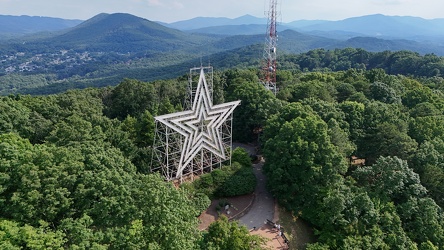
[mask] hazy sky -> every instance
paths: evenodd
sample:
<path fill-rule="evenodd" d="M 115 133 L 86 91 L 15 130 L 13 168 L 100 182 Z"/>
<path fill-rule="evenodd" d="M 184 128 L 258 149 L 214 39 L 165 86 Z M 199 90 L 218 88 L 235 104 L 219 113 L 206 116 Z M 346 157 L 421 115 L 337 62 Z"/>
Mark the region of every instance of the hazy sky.
<path fill-rule="evenodd" d="M 58 17 L 69 19 L 80 19 L 85 20 L 99 13 L 114 13 L 119 12 L 128 13 L 154 21 L 172 22 L 201 16 L 210 17 L 226 17 L 233 18 L 248 14 L 258 17 L 265 17 L 265 10 L 268 9 L 269 0 L 0 0 L 0 15 L 24 15 Z M 286 22 L 304 19 L 340 20 L 345 18 L 378 13 L 387 15 L 416 16 L 428 19 L 437 18 L 444 18 L 444 0 L 438 0 L 278 0 L 278 8 L 281 14 L 280 21 Z"/>

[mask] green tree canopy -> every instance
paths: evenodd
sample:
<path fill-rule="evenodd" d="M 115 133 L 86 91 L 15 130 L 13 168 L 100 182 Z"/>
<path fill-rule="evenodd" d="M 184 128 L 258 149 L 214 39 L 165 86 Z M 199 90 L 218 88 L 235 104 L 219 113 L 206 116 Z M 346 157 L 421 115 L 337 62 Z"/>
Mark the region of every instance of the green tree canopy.
<path fill-rule="evenodd" d="M 237 100 L 241 100 L 241 105 L 234 110 L 233 119 L 233 135 L 234 139 L 244 142 L 250 142 L 257 138 L 259 133 L 262 129 L 267 119 L 273 114 L 277 112 L 281 106 L 279 101 L 271 92 L 267 90 L 257 82 L 246 81 L 240 78 L 234 79 L 229 88 L 229 94 L 226 99 L 229 101 Z"/>
<path fill-rule="evenodd" d="M 255 250 L 264 249 L 262 245 L 264 243 L 264 239 L 256 235 L 250 235 L 247 228 L 244 226 L 239 226 L 238 222 L 234 221 L 230 223 L 227 218 L 228 217 L 222 216 L 219 219 L 211 224 L 208 229 L 208 232 L 204 233 L 202 244 L 202 249 L 215 250 L 230 250 L 234 249 L 245 250 Z"/>
<path fill-rule="evenodd" d="M 312 199 L 313 193 L 324 194 L 323 190 L 337 181 L 341 173 L 345 173 L 346 167 L 343 157 L 338 153 L 333 145 L 330 141 L 327 130 L 327 125 L 317 115 L 313 114 L 305 116 L 305 112 L 299 109 L 303 116 L 297 116 L 289 121 L 283 123 L 277 133 L 271 133 L 266 135 L 275 136 L 267 138 L 264 148 L 264 154 L 266 161 L 264 169 L 268 177 L 268 185 L 271 191 L 279 201 L 289 208 L 296 211 L 301 210 L 305 213 L 309 214 L 311 209 L 316 206 L 317 199 Z M 277 116 L 273 119 L 283 119 Z"/>

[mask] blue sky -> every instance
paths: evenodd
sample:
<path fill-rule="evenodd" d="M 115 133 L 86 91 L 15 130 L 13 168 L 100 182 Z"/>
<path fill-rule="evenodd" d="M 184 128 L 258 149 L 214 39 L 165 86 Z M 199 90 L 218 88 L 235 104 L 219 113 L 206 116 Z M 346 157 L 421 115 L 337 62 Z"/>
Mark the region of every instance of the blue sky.
<path fill-rule="evenodd" d="M 269 0 L 0 0 L 0 15 L 25 15 L 59 17 L 69 19 L 80 19 L 85 20 L 99 13 L 114 13 L 119 12 L 128 13 L 154 21 L 172 22 L 200 16 L 211 17 L 226 17 L 233 18 L 248 14 L 258 17 L 265 17 L 265 11 L 268 7 Z M 279 9 L 281 14 L 280 21 L 287 22 L 304 19 L 340 20 L 345 18 L 379 13 L 387 15 L 416 16 L 428 19 L 437 18 L 444 18 L 444 0 L 438 0 L 278 0 Z"/>

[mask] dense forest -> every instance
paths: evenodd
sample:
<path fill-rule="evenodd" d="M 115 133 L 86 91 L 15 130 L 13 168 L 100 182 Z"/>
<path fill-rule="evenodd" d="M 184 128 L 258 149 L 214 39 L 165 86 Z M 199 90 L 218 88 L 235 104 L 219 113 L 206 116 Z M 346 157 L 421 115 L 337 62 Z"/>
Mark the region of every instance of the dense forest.
<path fill-rule="evenodd" d="M 0 95 L 17 94 L 30 94 L 34 95 L 53 94 L 76 88 L 115 86 L 124 78 L 136 79 L 142 81 L 153 81 L 161 79 L 170 79 L 182 76 L 189 68 L 209 63 L 219 70 L 227 70 L 234 67 L 246 69 L 260 65 L 259 58 L 263 51 L 263 45 L 257 45 L 243 46 L 254 42 L 252 41 L 242 42 L 242 38 L 236 37 L 235 40 L 226 39 L 219 41 L 215 47 L 225 50 L 210 55 L 197 52 L 183 51 L 149 53 L 145 52 L 131 53 L 99 52 L 68 50 L 28 57 L 34 53 L 26 53 L 22 56 L 13 54 L 0 58 Z M 418 77 L 427 77 L 442 76 L 444 69 L 444 58 L 433 54 L 422 55 L 416 52 L 408 51 L 393 51 L 371 52 L 361 49 L 347 48 L 330 50 L 318 49 L 299 54 L 283 54 L 279 56 L 280 69 L 294 71 L 344 71 L 352 68 L 368 70 L 379 68 L 392 75 L 402 74 Z M 18 70 L 7 73 L 8 68 L 15 68 Z M 305 46 L 290 44 L 296 47 Z M 18 71 L 21 67 L 23 71 Z"/>
<path fill-rule="evenodd" d="M 317 242 L 307 245 L 308 249 L 442 249 L 444 245 L 444 133 L 443 58 L 432 55 L 421 56 L 411 52 L 394 52 L 372 53 L 357 49 L 332 50 L 317 50 L 298 55 L 284 55 L 278 76 L 279 93 L 275 96 L 260 85 L 256 68 L 223 69 L 214 73 L 214 103 L 241 99 L 242 103 L 234 112 L 233 135 L 235 141 L 259 143 L 265 162 L 264 167 L 270 190 L 281 206 L 310 223 L 317 236 Z M 178 188 L 164 181 L 160 175 L 150 173 L 151 149 L 154 133 L 154 116 L 182 110 L 188 77 L 182 76 L 174 79 L 145 82 L 133 79 L 123 79 L 117 86 L 68 91 L 57 94 L 38 96 L 16 94 L 0 97 L 0 249 L 261 249 L 262 239 L 249 235 L 247 229 L 223 218 L 211 225 L 207 232 L 197 230 L 199 213 L 207 208 L 214 197 L 231 196 L 252 192 L 255 185 L 249 155 L 243 150 L 233 151 L 233 164 L 203 176 L 197 181 L 185 184 Z M 355 157 L 365 160 L 365 164 L 352 164 Z"/>

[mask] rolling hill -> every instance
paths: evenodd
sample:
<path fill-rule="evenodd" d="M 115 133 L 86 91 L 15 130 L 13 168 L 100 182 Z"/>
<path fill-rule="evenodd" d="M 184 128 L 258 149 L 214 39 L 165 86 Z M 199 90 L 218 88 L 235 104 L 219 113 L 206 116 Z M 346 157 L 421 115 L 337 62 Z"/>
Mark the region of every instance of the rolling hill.
<path fill-rule="evenodd" d="M 181 30 L 194 30 L 202 28 L 231 25 L 243 25 L 256 24 L 267 25 L 267 19 L 263 18 L 259 18 L 249 15 L 245 15 L 240 17 L 232 19 L 223 17 L 197 17 L 192 19 L 181 21 L 171 23 L 167 24 L 163 23 L 165 26 Z"/>
<path fill-rule="evenodd" d="M 189 33 L 207 34 L 220 35 L 228 36 L 239 35 L 251 35 L 262 34 L 264 33 L 266 29 L 266 25 L 258 24 L 243 24 L 239 25 L 228 25 L 216 26 L 206 27 L 198 29 L 186 30 L 185 31 Z"/>
<path fill-rule="evenodd" d="M 372 15 L 350 18 L 338 21 L 328 21 L 302 27 L 298 27 L 303 31 L 341 31 L 359 33 L 366 36 L 386 38 L 387 39 L 410 39 L 433 38 L 444 37 L 444 29 L 442 28 L 444 24 L 444 19 L 430 19 L 430 20 L 417 17 L 401 16 L 387 16 L 379 14 Z"/>
<path fill-rule="evenodd" d="M 444 45 L 444 18 L 438 19 L 425 19 L 417 17 L 403 16 L 389 16 L 378 14 L 355 17 L 337 21 L 317 20 L 299 20 L 286 23 L 279 23 L 278 30 L 292 29 L 304 33 L 331 38 L 345 40 L 358 36 L 371 37 L 375 37 L 385 39 L 397 39 L 414 40 L 420 42 L 427 41 L 439 45 Z M 219 34 L 229 34 L 238 35 L 245 28 L 249 35 L 254 32 L 265 33 L 259 29 L 252 30 L 251 25 L 266 24 L 265 19 L 255 18 L 244 18 L 240 17 L 236 19 L 219 19 L 201 17 L 174 23 L 166 24 L 177 29 L 202 33 Z M 238 20 L 244 20 L 240 24 Z"/>
<path fill-rule="evenodd" d="M 356 48 L 362 48 L 366 50 L 371 52 L 390 51 L 397 51 L 404 50 L 413 51 L 417 52 L 421 54 L 434 54 L 442 56 L 444 55 L 444 46 L 440 46 L 435 44 L 430 44 L 418 42 L 410 40 L 395 39 L 393 40 L 382 39 L 373 37 L 356 37 L 343 41 L 334 45 L 330 45 L 324 48 L 330 49 L 339 48 L 345 48 L 349 47 Z"/>
<path fill-rule="evenodd" d="M 10 41 L 0 41 L 0 49 L 3 54 L 0 60 L 0 94 L 18 93 L 45 94 L 63 91 L 67 89 L 116 85 L 124 78 L 133 78 L 145 81 L 177 77 L 187 72 L 189 67 L 199 66 L 208 62 L 220 69 L 235 67 L 256 67 L 262 57 L 264 38 L 263 32 L 253 34 L 264 28 L 264 24 L 234 25 L 215 26 L 194 30 L 182 31 L 174 28 L 170 28 L 155 22 L 128 14 L 117 13 L 115 14 L 100 14 L 74 27 L 45 36 L 28 36 Z M 374 52 L 388 50 L 411 50 L 422 54 L 433 53 L 444 56 L 444 46 L 431 42 L 421 42 L 403 39 L 384 39 L 380 37 L 373 37 L 351 31 L 330 31 L 326 28 L 322 31 L 301 32 L 294 29 L 281 30 L 284 26 L 279 27 L 278 53 L 301 53 L 320 48 L 333 50 L 337 48 L 352 47 Z M 320 21 L 315 23 L 305 22 L 305 27 L 327 24 Z M 255 22 L 254 18 L 245 15 L 244 20 Z M 220 29 L 217 34 L 205 32 L 205 28 L 214 31 Z M 9 82 L 21 82 L 12 86 Z M 243 21 L 239 19 L 230 23 Z"/>
<path fill-rule="evenodd" d="M 22 16 L 0 15 L 0 37 L 7 37 L 18 36 L 40 32 L 51 31 L 57 31 L 73 27 L 81 23 L 83 20 L 72 20 L 57 18 L 46 17 L 36 16 Z"/>
<path fill-rule="evenodd" d="M 186 49 L 211 40 L 209 36 L 197 36 L 188 34 L 174 29 L 168 28 L 157 23 L 138 17 L 129 14 L 119 13 L 114 14 L 100 14 L 90 19 L 71 29 L 65 33 L 45 40 L 40 40 L 39 42 L 54 44 L 59 46 L 92 51 L 105 51 L 109 50 L 122 53 L 143 51 L 154 52 L 161 52 Z"/>

